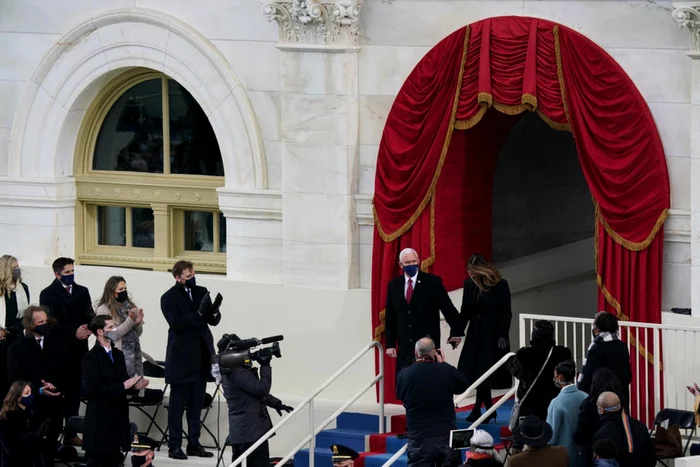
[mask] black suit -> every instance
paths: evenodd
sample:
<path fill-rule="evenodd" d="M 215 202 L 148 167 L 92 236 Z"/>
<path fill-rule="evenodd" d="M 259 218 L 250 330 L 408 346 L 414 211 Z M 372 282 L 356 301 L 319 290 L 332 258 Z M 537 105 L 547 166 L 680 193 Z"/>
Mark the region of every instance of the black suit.
<path fill-rule="evenodd" d="M 170 440 L 169 444 L 171 449 L 181 447 L 182 439 L 182 415 L 187 407 L 188 433 L 188 447 L 199 446 L 200 420 L 207 380 L 211 370 L 211 360 L 214 355 L 213 337 L 208 325 L 216 326 L 220 322 L 221 316 L 217 309 L 216 313 L 207 312 L 200 316 L 198 309 L 207 292 L 207 288 L 196 286 L 192 289 L 192 302 L 184 286 L 177 283 L 161 297 L 161 309 L 169 325 L 165 370 L 165 381 L 171 385 L 168 418 Z"/>
<path fill-rule="evenodd" d="M 268 365 L 260 367 L 260 377 L 258 377 L 258 370 L 254 368 L 237 367 L 222 376 L 222 384 L 229 411 L 229 438 L 233 447 L 233 462 L 272 427 L 267 407 L 275 407 L 280 404 L 280 400 L 269 394 L 272 382 L 271 367 Z M 269 447 L 267 441 L 252 453 L 247 462 L 250 467 L 265 467 L 269 465 Z"/>
<path fill-rule="evenodd" d="M 458 337 L 463 335 L 464 328 L 455 307 L 450 299 L 440 277 L 420 271 L 417 276 L 410 305 L 406 301 L 404 289 L 406 280 L 404 274 L 389 281 L 385 317 L 385 340 L 386 348 L 397 348 L 398 355 L 396 366 L 396 374 L 411 364 L 414 358 L 414 346 L 416 341 L 424 337 L 429 337 L 434 341 L 436 348 L 440 348 L 440 310 L 451 327 L 450 337 Z"/>
<path fill-rule="evenodd" d="M 624 391 L 624 405 L 627 406 L 629 399 L 629 388 L 632 378 L 629 352 L 627 346 L 623 341 L 616 339 L 617 340 L 598 342 L 587 352 L 585 366 L 582 368 L 583 376 L 578 385 L 579 390 L 589 393 L 592 385 L 593 377 L 597 369 L 602 368 L 606 368 L 612 371 L 617 377 Z"/>
<path fill-rule="evenodd" d="M 88 402 L 85 416 L 83 442 L 83 448 L 88 455 L 88 464 L 102 467 L 122 465 L 122 451 L 128 451 L 131 443 L 131 430 L 126 390 L 123 383 L 129 379 L 123 353 L 112 344 L 112 360 L 100 343 L 96 342 L 94 347 L 83 357 L 82 370 L 84 376 L 84 389 Z"/>
<path fill-rule="evenodd" d="M 613 412 L 611 413 L 606 413 L 600 416 L 600 427 L 593 438 L 594 444 L 597 440 L 606 439 L 612 441 L 616 448 L 617 454 L 615 458 L 617 460 L 620 467 L 652 467 L 656 465 L 654 445 L 647 428 L 643 423 L 630 417 L 629 420 L 630 432 L 633 443 L 633 452 L 629 454 L 629 447 L 626 436 L 626 430 L 623 424 L 622 416 L 622 412 Z"/>
<path fill-rule="evenodd" d="M 44 461 L 46 466 L 53 466 L 57 442 L 63 427 L 63 411 L 64 405 L 63 396 L 56 396 L 40 395 L 39 390 L 43 385 L 42 380 L 53 384 L 59 392 L 63 392 L 64 382 L 64 372 L 65 348 L 61 340 L 51 336 L 43 337 L 43 350 L 34 336 L 27 336 L 11 344 L 8 353 L 8 380 L 10 384 L 16 381 L 27 381 L 32 384 L 35 397 L 34 407 L 41 416 L 50 420 L 47 436 L 43 443 Z"/>
<path fill-rule="evenodd" d="M 62 339 L 66 348 L 64 365 L 65 371 L 65 380 L 62 392 L 64 396 L 65 404 L 64 412 L 66 420 L 79 414 L 82 379 L 81 370 L 82 359 L 89 349 L 87 339 L 81 340 L 76 337 L 76 330 L 83 325 L 88 325 L 94 316 L 92 301 L 88 289 L 77 284 L 73 284 L 69 293 L 60 281 L 55 280 L 40 293 L 40 304 L 49 308 L 49 315 L 57 320 L 57 324 L 52 330 L 54 336 Z M 73 433 L 67 435 L 67 439 L 75 435 Z"/>

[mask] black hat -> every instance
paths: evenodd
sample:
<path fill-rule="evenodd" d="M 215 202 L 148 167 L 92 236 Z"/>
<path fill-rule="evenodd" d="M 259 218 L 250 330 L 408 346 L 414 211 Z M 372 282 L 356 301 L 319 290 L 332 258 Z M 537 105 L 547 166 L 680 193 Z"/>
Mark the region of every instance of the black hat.
<path fill-rule="evenodd" d="M 341 462 L 350 459 L 354 460 L 359 457 L 359 453 L 350 448 L 349 447 L 337 444 L 333 444 L 330 448 L 332 452 L 332 463 Z"/>
<path fill-rule="evenodd" d="M 552 437 L 553 433 L 552 427 L 547 423 L 542 421 L 535 416 L 529 415 L 524 418 L 513 430 L 513 437 L 515 441 L 521 444 L 533 447 L 539 447 L 546 446 Z"/>
<path fill-rule="evenodd" d="M 152 439 L 145 435 L 139 434 L 135 434 L 132 441 L 131 447 L 132 451 L 138 452 L 136 451 L 152 450 L 156 449 L 160 443 Z"/>

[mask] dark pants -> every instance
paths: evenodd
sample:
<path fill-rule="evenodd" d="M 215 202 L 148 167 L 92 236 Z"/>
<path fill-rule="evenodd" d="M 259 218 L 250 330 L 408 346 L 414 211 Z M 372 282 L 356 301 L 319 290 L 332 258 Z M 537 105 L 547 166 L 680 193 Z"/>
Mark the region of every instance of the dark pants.
<path fill-rule="evenodd" d="M 480 413 L 482 404 L 487 410 L 494 405 L 492 399 L 491 389 L 478 387 L 476 391 L 476 397 L 475 404 L 472 410 Z"/>
<path fill-rule="evenodd" d="M 396 360 L 396 378 L 401 370 L 413 364 L 415 360 L 415 354 L 412 352 L 407 354 L 403 354 L 399 353 Z"/>
<path fill-rule="evenodd" d="M 54 460 L 57 449 L 58 440 L 63 429 L 64 403 L 62 397 L 42 396 L 37 396 L 36 407 L 41 417 L 50 420 L 46 438 L 42 442 L 42 448 L 45 467 L 52 467 L 54 464 Z"/>
<path fill-rule="evenodd" d="M 64 415 L 66 422 L 66 426 L 68 421 L 71 417 L 79 415 L 81 399 L 82 377 L 80 365 L 82 360 L 82 356 L 74 356 L 73 358 L 79 360 L 76 366 L 73 361 L 67 365 L 65 376 L 64 387 L 62 391 L 64 402 Z M 77 436 L 77 431 L 66 427 L 65 436 L 65 441 Z"/>
<path fill-rule="evenodd" d="M 124 461 L 124 455 L 120 452 L 97 452 L 93 451 L 91 452 L 87 452 L 87 467 L 121 467 Z"/>
<path fill-rule="evenodd" d="M 265 441 L 247 457 L 246 464 L 247 462 L 247 467 L 267 467 L 270 465 L 268 441 Z M 248 449 L 255 443 L 244 443 L 242 444 L 235 444 L 232 446 L 233 452 L 232 462 L 234 462 Z"/>
<path fill-rule="evenodd" d="M 459 451 L 453 450 L 449 447 L 449 433 L 440 437 L 418 438 L 408 438 L 407 446 L 408 466 L 411 467 L 447 467 L 458 466 L 462 464 L 461 456 Z"/>
<path fill-rule="evenodd" d="M 200 445 L 199 440 L 201 429 L 201 416 L 206 388 L 206 373 L 201 372 L 196 380 L 188 383 L 180 384 L 171 384 L 168 414 L 169 438 L 169 449 L 180 448 L 182 444 L 182 436 L 183 432 L 182 423 L 182 418 L 186 408 L 187 412 L 188 432 L 187 431 L 188 446 L 193 447 Z"/>

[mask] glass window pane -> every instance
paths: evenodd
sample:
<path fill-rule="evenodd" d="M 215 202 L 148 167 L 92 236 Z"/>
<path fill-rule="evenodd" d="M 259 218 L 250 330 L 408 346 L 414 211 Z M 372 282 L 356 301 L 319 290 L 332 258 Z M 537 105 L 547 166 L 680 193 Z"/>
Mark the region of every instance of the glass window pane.
<path fill-rule="evenodd" d="M 185 241 L 184 250 L 195 251 L 213 252 L 213 212 L 206 212 L 184 211 L 184 235 Z"/>
<path fill-rule="evenodd" d="M 134 247 L 147 248 L 154 248 L 154 218 L 152 209 L 148 208 L 132 208 L 132 241 Z"/>
<path fill-rule="evenodd" d="M 122 246 L 126 246 L 126 223 L 125 208 L 121 207 L 101 206 L 97 206 L 98 232 L 98 245 Z"/>
<path fill-rule="evenodd" d="M 100 129 L 96 143 L 92 169 L 159 173 L 163 173 L 163 144 L 162 79 L 154 79 L 137 84 L 124 93 L 114 104 L 109 111 Z"/>
<path fill-rule="evenodd" d="M 223 213 L 219 213 L 219 252 L 226 252 L 226 219 Z"/>
<path fill-rule="evenodd" d="M 223 167 L 220 150 L 213 130 L 205 113 L 189 92 L 175 81 L 168 79 L 169 107 L 170 154 L 171 174 L 185 174 L 219 176 L 224 176 Z"/>

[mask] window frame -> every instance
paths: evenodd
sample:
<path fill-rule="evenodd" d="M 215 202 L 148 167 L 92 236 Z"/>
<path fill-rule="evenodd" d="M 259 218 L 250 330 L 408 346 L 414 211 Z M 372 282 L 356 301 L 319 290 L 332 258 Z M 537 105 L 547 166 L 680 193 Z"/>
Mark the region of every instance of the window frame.
<path fill-rule="evenodd" d="M 187 210 L 220 212 L 216 188 L 225 186 L 225 177 L 187 174 L 170 174 L 169 94 L 168 83 L 172 78 L 162 73 L 146 69 L 132 69 L 122 74 L 104 87 L 90 105 L 78 133 L 74 163 L 74 171 L 76 182 L 76 261 L 80 264 L 127 267 L 168 271 L 179 258 L 196 261 L 198 271 L 216 273 L 226 273 L 226 252 L 191 252 L 178 247 L 176 239 L 179 234 L 184 239 L 184 216 L 177 217 L 177 211 Z M 93 169 L 93 161 L 98 135 L 108 113 L 120 97 L 133 86 L 152 79 L 160 79 L 163 93 L 163 173 L 153 173 L 100 170 Z M 115 206 L 127 208 L 152 208 L 154 216 L 154 248 L 97 245 L 97 206 Z"/>

